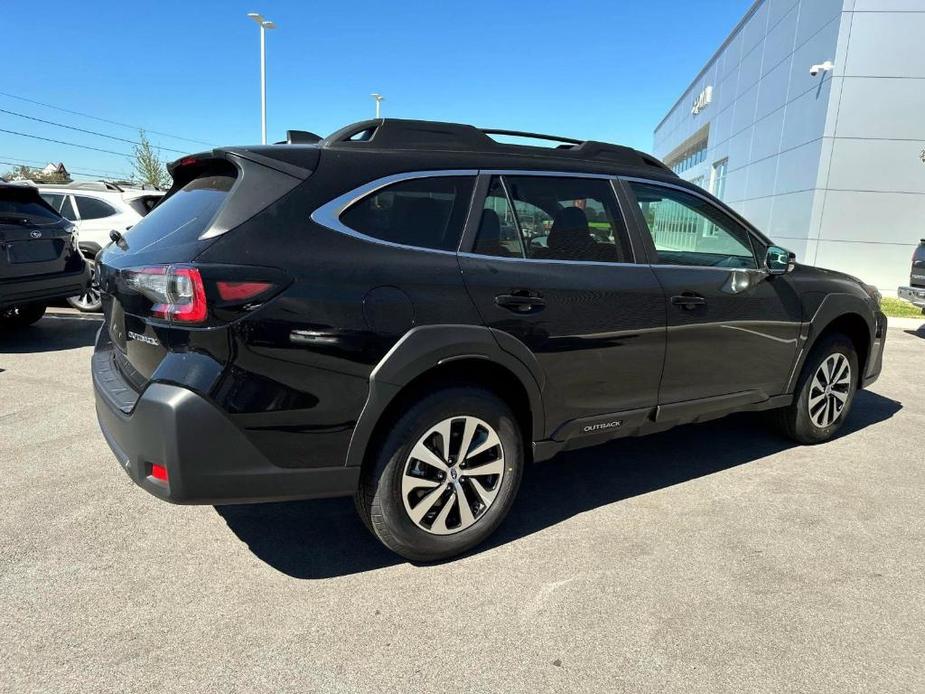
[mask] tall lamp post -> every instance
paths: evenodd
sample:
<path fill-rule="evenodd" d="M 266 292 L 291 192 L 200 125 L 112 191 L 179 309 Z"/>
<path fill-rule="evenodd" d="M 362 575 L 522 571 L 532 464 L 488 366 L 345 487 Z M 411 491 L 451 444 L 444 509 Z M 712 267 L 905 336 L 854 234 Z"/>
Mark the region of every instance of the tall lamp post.
<path fill-rule="evenodd" d="M 251 12 L 246 15 L 259 25 L 260 29 L 260 52 L 261 74 L 261 122 L 262 144 L 267 144 L 266 100 L 266 42 L 265 31 L 277 28 L 276 24 L 266 19 L 259 13 L 255 12 Z"/>
<path fill-rule="evenodd" d="M 378 93 L 372 93 L 371 95 L 375 101 L 375 118 L 378 119 L 380 118 L 380 103 L 385 99 L 382 95 Z"/>

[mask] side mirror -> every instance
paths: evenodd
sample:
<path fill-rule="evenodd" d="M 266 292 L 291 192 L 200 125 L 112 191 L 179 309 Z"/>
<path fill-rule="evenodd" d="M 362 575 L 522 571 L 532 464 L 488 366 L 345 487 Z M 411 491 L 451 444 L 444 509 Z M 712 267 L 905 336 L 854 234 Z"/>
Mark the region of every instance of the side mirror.
<path fill-rule="evenodd" d="M 770 246 L 767 251 L 765 262 L 765 267 L 770 275 L 782 275 L 792 271 L 795 267 L 796 255 L 792 252 L 777 246 Z"/>

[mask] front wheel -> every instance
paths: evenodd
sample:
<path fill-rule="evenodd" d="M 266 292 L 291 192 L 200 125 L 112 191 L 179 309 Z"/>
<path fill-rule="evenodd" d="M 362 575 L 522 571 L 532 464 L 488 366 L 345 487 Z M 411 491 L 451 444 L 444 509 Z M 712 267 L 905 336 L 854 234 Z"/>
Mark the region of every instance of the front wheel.
<path fill-rule="evenodd" d="M 87 288 L 84 293 L 66 299 L 68 304 L 72 307 L 82 312 L 97 312 L 101 311 L 102 307 L 101 293 L 97 277 L 96 266 L 95 260 L 86 257 L 86 262 L 90 269 L 90 281 Z"/>
<path fill-rule="evenodd" d="M 812 350 L 807 358 L 797 384 L 794 403 L 778 412 L 779 422 L 785 434 L 801 444 L 817 444 L 828 440 L 840 429 L 848 415 L 857 389 L 860 375 L 856 350 L 850 339 L 843 335 L 835 334 L 822 339 Z"/>
<path fill-rule="evenodd" d="M 378 450 L 373 464 L 361 483 L 356 500 L 358 510 L 371 531 L 388 547 L 405 558 L 418 561 L 435 561 L 457 555 L 485 540 L 508 514 L 519 487 L 524 463 L 523 443 L 516 419 L 508 406 L 491 392 L 475 388 L 448 386 L 414 403 L 396 422 Z"/>

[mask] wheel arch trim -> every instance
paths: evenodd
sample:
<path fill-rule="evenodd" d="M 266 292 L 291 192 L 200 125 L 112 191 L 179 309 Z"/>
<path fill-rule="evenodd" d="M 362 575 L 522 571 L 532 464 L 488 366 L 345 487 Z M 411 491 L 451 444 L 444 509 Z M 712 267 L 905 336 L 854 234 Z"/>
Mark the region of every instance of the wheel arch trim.
<path fill-rule="evenodd" d="M 355 425 L 347 451 L 346 466 L 362 466 L 376 426 L 388 407 L 407 385 L 441 365 L 465 359 L 485 360 L 508 371 L 523 387 L 530 405 L 530 413 L 534 440 L 545 438 L 545 417 L 542 396 L 542 379 L 538 364 L 525 345 L 505 333 L 499 333 L 483 326 L 445 324 L 412 328 L 399 339 L 372 370 L 369 381 L 369 394 Z M 530 358 L 525 364 L 522 360 L 521 349 Z M 515 356 L 509 349 L 517 349 L 517 343 L 521 348 Z"/>
<path fill-rule="evenodd" d="M 818 341 L 836 321 L 845 316 L 854 315 L 864 322 L 867 328 L 868 338 L 866 361 L 861 367 L 859 382 L 863 381 L 874 353 L 877 330 L 876 320 L 873 316 L 867 303 L 859 297 L 851 294 L 826 294 L 805 326 L 801 348 L 788 381 L 786 392 L 792 392 L 809 354 Z"/>

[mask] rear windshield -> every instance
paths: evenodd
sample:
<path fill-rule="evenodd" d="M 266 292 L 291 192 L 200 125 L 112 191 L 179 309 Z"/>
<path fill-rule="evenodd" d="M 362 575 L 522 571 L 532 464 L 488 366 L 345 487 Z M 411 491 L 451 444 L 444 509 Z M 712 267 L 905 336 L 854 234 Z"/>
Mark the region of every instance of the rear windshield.
<path fill-rule="evenodd" d="M 159 196 L 143 196 L 131 199 L 128 203 L 140 216 L 144 217 L 150 212 L 161 198 L 163 196 L 157 195 Z"/>
<path fill-rule="evenodd" d="M 2 189 L 0 193 L 0 223 L 6 224 L 15 223 L 50 224 L 58 221 L 61 217 L 40 200 L 35 192 L 31 190 L 17 191 L 19 190 Z"/>
<path fill-rule="evenodd" d="M 230 175 L 206 175 L 192 180 L 158 205 L 146 216 L 132 227 L 124 236 L 129 248 L 135 251 L 143 249 L 153 243 L 164 240 L 171 244 L 181 244 L 195 241 L 206 230 L 225 201 L 236 179 Z"/>

